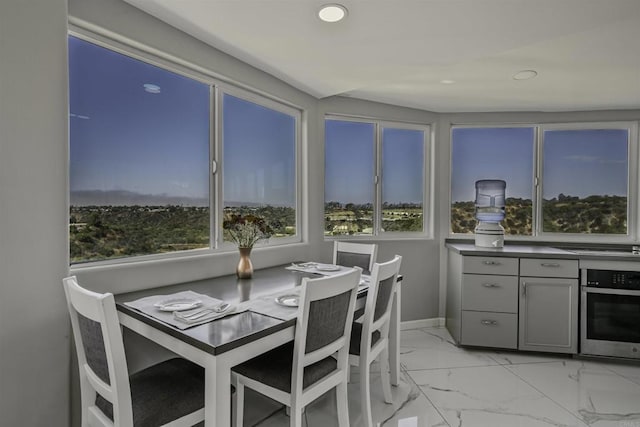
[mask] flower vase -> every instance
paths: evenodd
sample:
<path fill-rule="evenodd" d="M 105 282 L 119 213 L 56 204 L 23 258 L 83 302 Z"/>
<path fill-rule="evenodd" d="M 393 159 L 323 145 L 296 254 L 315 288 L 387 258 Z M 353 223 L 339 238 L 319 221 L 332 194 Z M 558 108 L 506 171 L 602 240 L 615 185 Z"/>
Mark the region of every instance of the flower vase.
<path fill-rule="evenodd" d="M 250 259 L 250 255 L 252 248 L 248 248 L 239 248 L 240 257 L 239 262 L 236 269 L 237 277 L 240 279 L 248 279 L 252 277 L 253 271 L 253 267 Z"/>

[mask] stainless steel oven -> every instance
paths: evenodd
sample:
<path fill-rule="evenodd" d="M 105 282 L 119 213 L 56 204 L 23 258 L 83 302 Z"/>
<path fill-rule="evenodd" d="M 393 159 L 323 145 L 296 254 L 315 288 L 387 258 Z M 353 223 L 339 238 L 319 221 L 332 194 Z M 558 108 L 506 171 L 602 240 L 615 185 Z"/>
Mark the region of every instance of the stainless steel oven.
<path fill-rule="evenodd" d="M 580 353 L 587 355 L 607 356 L 640 359 L 640 271 L 621 271 L 588 269 L 583 271 L 581 291 L 581 312 Z"/>

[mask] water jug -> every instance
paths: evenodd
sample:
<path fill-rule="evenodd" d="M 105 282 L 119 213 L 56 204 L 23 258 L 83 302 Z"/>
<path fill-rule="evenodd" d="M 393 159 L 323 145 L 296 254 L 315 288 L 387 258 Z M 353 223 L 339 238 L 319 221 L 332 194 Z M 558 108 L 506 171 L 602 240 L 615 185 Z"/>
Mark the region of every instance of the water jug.
<path fill-rule="evenodd" d="M 476 196 L 475 203 L 477 220 L 481 222 L 499 222 L 505 218 L 505 196 L 506 182 L 503 180 L 480 180 L 475 182 L 476 192 Z"/>

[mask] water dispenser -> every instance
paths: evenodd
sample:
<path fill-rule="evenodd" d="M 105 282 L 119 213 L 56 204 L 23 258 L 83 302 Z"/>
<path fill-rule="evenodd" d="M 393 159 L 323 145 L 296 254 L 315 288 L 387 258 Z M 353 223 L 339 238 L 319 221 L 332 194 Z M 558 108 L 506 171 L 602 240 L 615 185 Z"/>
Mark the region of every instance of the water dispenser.
<path fill-rule="evenodd" d="M 504 229 L 499 222 L 505 218 L 505 196 L 506 182 L 503 180 L 479 180 L 475 182 L 476 193 L 476 197 L 475 201 L 477 225 L 475 229 L 475 245 L 479 247 L 492 247 L 494 248 L 503 247 L 504 243 Z"/>

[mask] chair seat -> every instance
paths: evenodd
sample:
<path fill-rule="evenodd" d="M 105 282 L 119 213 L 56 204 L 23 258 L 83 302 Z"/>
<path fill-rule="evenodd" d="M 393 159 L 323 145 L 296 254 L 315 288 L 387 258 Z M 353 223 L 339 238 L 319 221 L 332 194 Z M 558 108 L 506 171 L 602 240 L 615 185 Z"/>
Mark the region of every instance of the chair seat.
<path fill-rule="evenodd" d="M 160 426 L 198 410 L 204 407 L 204 369 L 201 367 L 181 358 L 175 358 L 163 362 L 140 371 L 130 376 L 130 383 L 132 399 L 133 421 L 134 426 Z M 113 405 L 98 394 L 95 402 L 97 407 L 108 417 L 113 420 Z"/>
<path fill-rule="evenodd" d="M 360 355 L 360 348 L 363 325 L 363 323 L 353 322 L 350 340 L 349 354 L 356 355 Z M 371 344 L 372 346 L 379 340 L 381 336 L 380 332 L 376 330 L 372 334 L 372 339 Z"/>
<path fill-rule="evenodd" d="M 291 342 L 270 351 L 266 353 L 234 367 L 233 371 L 241 375 L 290 394 L 291 388 L 294 343 Z M 337 369 L 337 362 L 333 357 L 328 357 L 304 368 L 303 385 L 304 389 L 320 380 Z"/>

